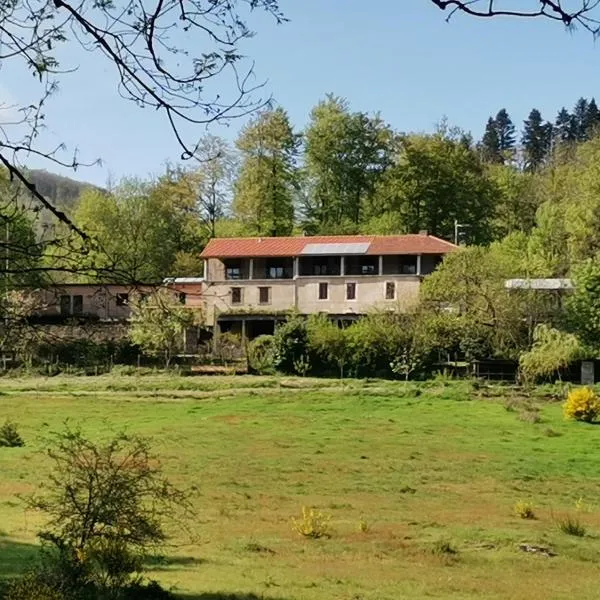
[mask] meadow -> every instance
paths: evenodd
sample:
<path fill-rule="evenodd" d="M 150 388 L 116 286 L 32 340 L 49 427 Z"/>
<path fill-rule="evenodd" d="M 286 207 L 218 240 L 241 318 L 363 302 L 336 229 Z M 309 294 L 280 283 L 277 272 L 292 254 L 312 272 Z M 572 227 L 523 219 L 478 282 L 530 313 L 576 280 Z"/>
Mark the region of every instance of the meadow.
<path fill-rule="evenodd" d="M 149 437 L 168 477 L 192 493 L 195 517 L 173 532 L 171 543 L 151 565 L 151 576 L 189 600 L 311 600 L 322 599 L 359 600 L 512 598 L 596 600 L 600 573 L 600 500 L 600 427 L 563 420 L 560 397 L 554 388 L 538 389 L 527 398 L 518 389 L 442 379 L 418 384 L 372 380 L 326 380 L 268 377 L 186 377 L 151 375 L 0 379 L 0 421 L 7 417 L 16 422 L 27 444 L 24 448 L 0 448 L 0 578 L 12 575 L 26 567 L 34 552 L 41 516 L 24 510 L 20 496 L 36 490 L 49 468 L 43 453 L 48 432 L 62 429 L 65 421 L 81 427 L 91 438 L 102 438 L 122 429 Z M 300 517 L 303 506 L 314 507 L 330 517 L 330 537 L 308 540 L 294 531 L 292 519 Z M 567 535 L 556 525 L 566 514 L 582 522 L 585 536 Z M 513 509 L 518 501 L 532 503 L 536 519 L 522 519 Z M 540 547 L 549 553 L 523 551 Z"/>

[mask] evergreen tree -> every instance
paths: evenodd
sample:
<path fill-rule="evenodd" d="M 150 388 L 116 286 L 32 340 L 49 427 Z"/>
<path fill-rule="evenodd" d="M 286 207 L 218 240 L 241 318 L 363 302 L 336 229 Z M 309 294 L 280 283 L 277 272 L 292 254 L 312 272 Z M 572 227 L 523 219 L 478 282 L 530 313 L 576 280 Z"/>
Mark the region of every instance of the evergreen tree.
<path fill-rule="evenodd" d="M 555 143 L 560 143 L 573 142 L 576 138 L 576 131 L 575 122 L 573 117 L 564 107 L 558 112 L 553 129 L 553 136 Z"/>
<path fill-rule="evenodd" d="M 588 101 L 582 97 L 576 103 L 573 112 L 573 123 L 575 135 L 577 141 L 584 141 L 587 137 L 586 127 L 587 123 L 588 105 Z"/>
<path fill-rule="evenodd" d="M 236 143 L 241 155 L 241 167 L 235 186 L 233 208 L 235 216 L 247 224 L 254 235 L 288 236 L 292 231 L 294 218 L 294 200 L 297 192 L 298 180 L 297 156 L 300 137 L 294 133 L 287 114 L 281 107 L 260 114 L 243 129 Z"/>
<path fill-rule="evenodd" d="M 503 156 L 508 156 L 514 150 L 515 142 L 515 127 L 506 109 L 502 108 L 497 114 L 495 120 L 494 120 L 499 142 L 499 149 Z"/>
<path fill-rule="evenodd" d="M 592 138 L 599 123 L 600 117 L 600 112 L 594 98 L 592 98 L 588 104 L 587 109 L 583 123 L 583 130 L 586 140 L 590 139 Z"/>
<path fill-rule="evenodd" d="M 495 120 L 491 117 L 489 117 L 486 126 L 485 132 L 481 141 L 480 148 L 482 158 L 485 162 L 492 163 L 502 163 L 502 155 L 500 149 L 500 142 Z"/>
<path fill-rule="evenodd" d="M 532 109 L 527 120 L 524 122 L 524 126 L 522 138 L 522 143 L 525 162 L 525 170 L 531 172 L 538 170 L 544 163 L 551 149 L 552 131 L 552 124 L 545 122 L 544 124 L 540 111 L 536 109 Z"/>

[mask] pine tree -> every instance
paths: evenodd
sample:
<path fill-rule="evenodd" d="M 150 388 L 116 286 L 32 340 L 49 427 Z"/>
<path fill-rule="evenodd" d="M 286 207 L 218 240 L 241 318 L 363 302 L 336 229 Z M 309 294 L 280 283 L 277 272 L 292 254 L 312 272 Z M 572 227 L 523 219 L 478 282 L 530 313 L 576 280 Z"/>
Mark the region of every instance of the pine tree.
<path fill-rule="evenodd" d="M 553 129 L 553 136 L 555 143 L 567 143 L 575 141 L 576 137 L 576 129 L 573 116 L 564 107 L 558 112 Z"/>
<path fill-rule="evenodd" d="M 540 111 L 533 108 L 524 124 L 522 139 L 523 150 L 525 162 L 525 170 L 531 172 L 538 170 L 544 163 L 547 157 L 551 147 L 552 133 L 552 124 L 545 122 L 544 124 Z"/>
<path fill-rule="evenodd" d="M 502 163 L 502 155 L 500 149 L 500 142 L 495 120 L 491 117 L 489 117 L 486 126 L 485 132 L 482 138 L 480 146 L 480 150 L 482 158 L 485 162 L 492 163 Z"/>
<path fill-rule="evenodd" d="M 515 142 L 515 127 L 506 109 L 502 108 L 497 114 L 495 120 L 494 119 L 499 142 L 499 149 L 503 156 L 507 156 L 514 150 Z"/>
<path fill-rule="evenodd" d="M 573 112 L 574 129 L 575 135 L 577 141 L 584 141 L 586 138 L 586 129 L 588 109 L 588 101 L 582 97 L 576 103 Z"/>
<path fill-rule="evenodd" d="M 239 175 L 235 185 L 233 208 L 236 216 L 249 226 L 255 235 L 270 235 L 274 236 L 289 235 L 293 229 L 294 211 L 294 203 L 298 182 L 298 171 L 296 163 L 299 141 L 299 137 L 294 133 L 287 114 L 281 107 L 260 114 L 243 129 L 236 143 L 242 159 Z"/>
<path fill-rule="evenodd" d="M 594 98 L 592 98 L 588 104 L 587 109 L 583 123 L 583 130 L 586 140 L 592 138 L 598 126 L 600 117 L 600 112 Z"/>

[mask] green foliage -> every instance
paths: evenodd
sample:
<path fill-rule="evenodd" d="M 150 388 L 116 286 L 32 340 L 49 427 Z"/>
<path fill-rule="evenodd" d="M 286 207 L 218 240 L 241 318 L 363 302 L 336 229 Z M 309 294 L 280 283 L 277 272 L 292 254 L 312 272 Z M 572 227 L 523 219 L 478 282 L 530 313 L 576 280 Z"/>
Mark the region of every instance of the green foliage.
<path fill-rule="evenodd" d="M 140 347 L 143 351 L 152 356 L 163 356 L 165 367 L 168 368 L 172 357 L 181 346 L 183 341 L 182 337 L 186 329 L 199 321 L 200 315 L 180 304 L 178 300 L 171 291 L 162 288 L 142 299 L 138 299 L 131 301 L 132 311 L 130 322 L 129 336 L 132 342 Z"/>
<path fill-rule="evenodd" d="M 18 431 L 16 424 L 7 419 L 0 428 L 0 447 L 22 447 L 26 444 Z"/>
<path fill-rule="evenodd" d="M 168 169 L 166 173 L 155 181 L 145 182 L 135 180 L 125 181 L 110 194 L 91 189 L 83 194 L 75 215 L 75 222 L 93 238 L 92 248 L 82 260 L 81 270 L 96 273 L 99 279 L 108 279 L 112 282 L 157 282 L 168 276 L 188 274 L 187 268 L 182 270 L 183 255 L 201 252 L 204 238 L 196 211 L 197 175 L 180 169 Z"/>
<path fill-rule="evenodd" d="M 580 343 L 574 335 L 555 329 L 544 324 L 540 324 L 535 328 L 533 336 L 533 345 L 531 349 L 520 356 L 519 363 L 520 373 L 524 381 L 532 383 L 552 376 L 568 366 L 573 362 L 581 357 L 582 351 Z"/>
<path fill-rule="evenodd" d="M 309 346 L 309 342 L 306 319 L 298 315 L 294 315 L 284 323 L 278 326 L 273 337 L 273 365 L 277 370 L 287 374 L 297 374 L 296 368 L 306 363 Z"/>
<path fill-rule="evenodd" d="M 589 259 L 581 264 L 574 270 L 573 279 L 575 288 L 566 300 L 567 314 L 567 319 L 571 327 L 583 344 L 597 352 L 600 351 L 600 259 Z"/>
<path fill-rule="evenodd" d="M 294 133 L 287 114 L 282 108 L 262 112 L 242 130 L 236 144 L 241 155 L 241 165 L 235 188 L 233 207 L 235 217 L 245 223 L 253 235 L 269 235 L 274 236 L 289 235 L 293 230 L 294 212 L 293 204 L 298 184 L 298 174 L 296 159 L 299 141 L 298 136 Z"/>
<path fill-rule="evenodd" d="M 572 390 L 569 394 L 566 401 L 563 406 L 564 418 L 591 423 L 596 421 L 600 412 L 600 399 L 597 395 L 594 390 L 588 387 L 583 387 Z"/>
<path fill-rule="evenodd" d="M 261 335 L 251 341 L 248 347 L 248 362 L 251 370 L 258 374 L 274 374 L 273 355 L 273 335 Z"/>
<path fill-rule="evenodd" d="M 378 115 L 371 117 L 361 112 L 350 112 L 347 100 L 329 95 L 312 109 L 310 122 L 305 133 L 305 157 L 308 186 L 303 216 L 305 229 L 311 233 L 339 234 L 356 232 L 364 219 L 364 213 L 373 196 L 377 182 L 391 161 L 393 133 Z"/>
<path fill-rule="evenodd" d="M 456 133 L 442 130 L 432 135 L 413 135 L 401 137 L 398 141 L 393 165 L 387 169 L 379 185 L 367 216 L 371 218 L 387 213 L 398 214 L 402 222 L 402 233 L 416 233 L 421 230 L 446 239 L 453 239 L 455 220 L 468 226 L 468 239 L 471 244 L 491 241 L 494 212 L 499 198 L 499 190 L 488 177 L 486 170 L 477 153 Z"/>
<path fill-rule="evenodd" d="M 139 587 L 144 560 L 155 547 L 166 540 L 165 521 L 174 517 L 176 509 L 187 508 L 186 496 L 165 479 L 147 441 L 140 438 L 120 434 L 100 445 L 84 437 L 81 432 L 67 429 L 64 433 L 54 434 L 47 454 L 52 466 L 42 494 L 29 499 L 29 507 L 41 511 L 48 517 L 47 528 L 40 533 L 44 551 L 36 574 L 38 583 L 44 582 L 68 599 L 136 597 L 123 593 Z M 34 575 L 25 577 L 19 585 L 36 584 Z"/>

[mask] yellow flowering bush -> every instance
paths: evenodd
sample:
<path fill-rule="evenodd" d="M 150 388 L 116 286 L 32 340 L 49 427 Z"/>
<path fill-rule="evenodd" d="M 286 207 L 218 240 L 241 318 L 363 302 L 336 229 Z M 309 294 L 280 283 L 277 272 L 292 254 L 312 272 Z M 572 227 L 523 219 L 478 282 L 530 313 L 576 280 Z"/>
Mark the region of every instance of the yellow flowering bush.
<path fill-rule="evenodd" d="M 596 394 L 594 390 L 588 387 L 581 387 L 570 392 L 563 407 L 565 418 L 591 423 L 595 421 L 600 413 L 600 399 Z"/>

